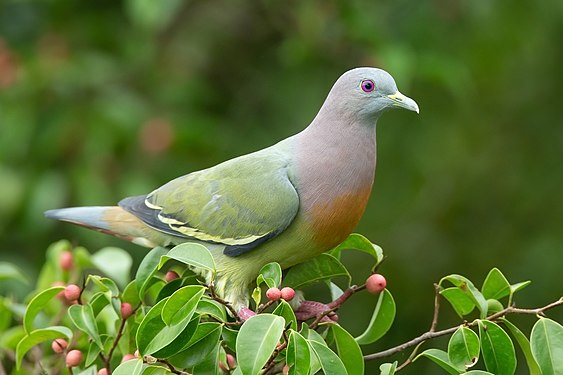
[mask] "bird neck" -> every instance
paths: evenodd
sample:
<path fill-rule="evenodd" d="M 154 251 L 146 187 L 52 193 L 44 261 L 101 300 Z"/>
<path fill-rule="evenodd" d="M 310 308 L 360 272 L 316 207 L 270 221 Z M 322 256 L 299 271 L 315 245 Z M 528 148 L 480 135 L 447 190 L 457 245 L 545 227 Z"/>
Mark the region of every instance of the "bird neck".
<path fill-rule="evenodd" d="M 333 113 L 327 118 L 320 112 L 311 125 L 298 135 L 296 145 L 296 181 L 304 216 L 311 222 L 313 234 L 321 247 L 328 248 L 337 245 L 349 235 L 358 223 L 364 211 L 371 193 L 374 178 L 376 161 L 376 147 L 375 124 L 360 121 L 345 116 L 335 117 Z"/>

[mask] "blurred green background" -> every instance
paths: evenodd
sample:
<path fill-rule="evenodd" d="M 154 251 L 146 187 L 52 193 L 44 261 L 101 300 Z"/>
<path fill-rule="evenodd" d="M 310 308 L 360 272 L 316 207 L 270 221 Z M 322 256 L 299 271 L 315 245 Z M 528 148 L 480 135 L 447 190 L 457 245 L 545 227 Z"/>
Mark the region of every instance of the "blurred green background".
<path fill-rule="evenodd" d="M 0 260 L 15 262 L 30 275 L 36 274 L 48 243 L 65 237 L 94 251 L 109 244 L 130 249 L 138 262 L 146 250 L 110 237 L 43 218 L 44 209 L 80 205 L 113 205 L 122 197 L 145 193 L 173 178 L 264 147 L 303 129 L 316 113 L 335 79 L 344 71 L 355 66 L 380 66 L 394 75 L 401 91 L 419 102 L 421 115 L 398 110 L 384 115 L 378 126 L 378 168 L 372 199 L 358 231 L 383 247 L 388 257 L 382 270 L 398 305 L 398 319 L 387 337 L 369 349 L 382 350 L 423 332 L 430 325 L 433 303 L 433 283 L 448 273 L 461 273 L 480 284 L 490 268 L 498 266 L 512 282 L 530 279 L 534 282 L 516 301 L 523 306 L 536 307 L 557 299 L 563 291 L 563 118 L 562 91 L 563 1 L 553 0 L 535 2 L 434 0 L 430 1 L 223 1 L 141 0 L 72 1 L 68 0 L 0 1 Z M 356 296 L 341 313 L 342 324 L 358 334 L 368 322 L 374 296 Z M 349 254 L 347 261 L 358 273 L 355 279 L 359 284 L 369 271 L 361 254 Z M 404 374 L 437 373 L 435 365 L 416 362 Z M 459 321 L 444 307 L 443 327 Z M 562 318 L 559 310 L 551 316 Z"/>

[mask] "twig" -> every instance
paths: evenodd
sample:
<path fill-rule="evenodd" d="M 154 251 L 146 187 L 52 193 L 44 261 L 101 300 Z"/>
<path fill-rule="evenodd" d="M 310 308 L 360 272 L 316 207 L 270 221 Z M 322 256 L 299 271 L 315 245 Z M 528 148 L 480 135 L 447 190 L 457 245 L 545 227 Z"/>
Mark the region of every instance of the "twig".
<path fill-rule="evenodd" d="M 362 290 L 366 288 L 365 284 L 359 286 L 352 286 L 345 291 L 344 291 L 342 295 L 333 301 L 327 304 L 329 308 L 317 316 L 310 326 L 311 329 L 316 329 L 317 327 L 323 319 L 325 317 L 339 309 L 344 302 L 351 296 L 355 293 Z"/>
<path fill-rule="evenodd" d="M 237 324 L 242 324 L 242 321 L 233 307 L 231 303 L 221 298 L 216 294 L 215 289 L 213 283 L 210 283 L 207 287 L 209 290 L 212 299 L 218 302 L 223 305 L 229 310 L 231 314 L 235 319 Z"/>
<path fill-rule="evenodd" d="M 440 301 L 440 293 L 441 287 L 436 283 L 434 283 L 435 292 L 434 309 L 433 317 L 430 329 L 431 330 L 428 331 L 433 332 L 436 330 L 438 322 L 439 315 Z"/>
<path fill-rule="evenodd" d="M 427 340 L 450 334 L 454 332 L 458 329 L 458 325 L 450 328 L 438 331 L 429 331 L 409 341 L 392 348 L 383 351 L 370 354 L 364 356 L 364 360 L 367 361 L 387 357 L 403 351 L 408 348 L 419 344 Z M 563 296 L 560 299 L 541 308 L 527 309 L 518 308 L 510 306 L 486 318 L 486 320 L 495 321 L 509 314 L 530 314 L 543 316 L 544 312 L 558 306 L 563 305 Z M 474 322 L 464 324 L 468 327 L 473 327 L 478 324 L 478 320 L 475 320 Z"/>
<path fill-rule="evenodd" d="M 272 300 L 268 300 L 265 304 L 260 305 L 256 310 L 256 313 L 259 314 L 265 310 L 277 301 Z"/>
<path fill-rule="evenodd" d="M 104 361 L 105 367 L 110 375 L 111 375 L 110 363 L 114 352 L 119 342 L 119 341 L 123 335 L 123 333 L 126 322 L 127 319 L 122 319 L 117 334 L 110 350 L 107 356 Z"/>

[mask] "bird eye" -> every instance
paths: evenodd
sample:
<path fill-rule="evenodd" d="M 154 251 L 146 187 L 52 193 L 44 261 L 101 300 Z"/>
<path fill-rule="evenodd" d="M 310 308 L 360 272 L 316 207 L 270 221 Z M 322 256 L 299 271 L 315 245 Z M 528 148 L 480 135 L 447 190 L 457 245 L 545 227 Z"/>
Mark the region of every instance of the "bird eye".
<path fill-rule="evenodd" d="M 366 79 L 361 82 L 361 87 L 364 92 L 372 92 L 375 88 L 375 84 L 372 80 Z"/>

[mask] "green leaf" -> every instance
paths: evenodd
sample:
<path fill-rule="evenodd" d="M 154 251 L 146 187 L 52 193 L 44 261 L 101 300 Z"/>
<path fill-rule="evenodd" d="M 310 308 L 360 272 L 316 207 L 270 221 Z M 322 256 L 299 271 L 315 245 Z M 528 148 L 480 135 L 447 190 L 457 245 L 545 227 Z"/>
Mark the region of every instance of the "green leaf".
<path fill-rule="evenodd" d="M 112 371 L 112 375 L 142 375 L 143 371 L 148 365 L 144 364 L 142 358 L 137 360 L 132 360 L 121 363 L 116 369 Z"/>
<path fill-rule="evenodd" d="M 59 287 L 52 287 L 48 289 L 44 290 L 31 299 L 27 307 L 25 312 L 23 324 L 25 331 L 29 334 L 33 329 L 33 323 L 36 317 L 54 297 L 65 289 L 65 288 L 61 286 Z"/>
<path fill-rule="evenodd" d="M 364 374 L 364 361 L 362 352 L 358 344 L 352 336 L 343 328 L 337 324 L 330 324 L 336 345 L 338 355 L 342 361 L 346 369 L 348 374 Z"/>
<path fill-rule="evenodd" d="M 59 338 L 64 338 L 68 340 L 72 339 L 72 332 L 69 328 L 62 326 L 51 326 L 51 327 L 42 329 L 38 329 L 33 331 L 22 339 L 18 344 L 16 348 L 16 365 L 18 370 L 20 369 L 23 358 L 28 351 L 34 346 L 43 342 L 53 340 Z"/>
<path fill-rule="evenodd" d="M 277 287 L 281 284 L 282 276 L 282 271 L 280 266 L 277 262 L 273 262 L 267 264 L 261 268 L 260 272 L 257 278 L 256 285 L 259 286 L 264 283 L 270 288 Z"/>
<path fill-rule="evenodd" d="M 270 314 L 260 314 L 250 318 L 242 325 L 237 338 L 236 345 L 238 362 L 242 372 L 245 375 L 255 375 L 259 374 L 263 366 L 264 366 L 277 345 L 282 335 L 284 328 L 285 320 L 278 316 Z"/>
<path fill-rule="evenodd" d="M 238 330 L 236 330 L 229 328 L 225 326 L 222 331 L 222 336 L 223 342 L 226 346 L 229 349 L 233 352 L 236 352 L 236 339 L 238 334 Z"/>
<path fill-rule="evenodd" d="M 330 251 L 328 253 L 339 259 L 342 251 L 347 249 L 360 251 L 366 253 L 370 255 L 376 260 L 376 264 L 381 262 L 383 259 L 383 250 L 378 246 L 374 244 L 361 234 L 352 233 L 339 245 Z"/>
<path fill-rule="evenodd" d="M 91 260 L 96 267 L 122 287 L 125 287 L 129 281 L 132 263 L 131 255 L 123 249 L 115 247 L 107 247 L 100 250 L 91 256 Z"/>
<path fill-rule="evenodd" d="M 380 366 L 380 375 L 391 375 L 395 374 L 398 363 L 396 361 L 392 363 L 385 363 L 381 365 Z"/>
<path fill-rule="evenodd" d="M 308 342 L 313 352 L 319 360 L 321 367 L 325 375 L 348 375 L 345 367 L 342 361 L 326 344 L 311 340 Z"/>
<path fill-rule="evenodd" d="M 449 361 L 454 367 L 460 371 L 465 371 L 470 367 L 472 367 L 478 360 L 480 347 L 478 335 L 467 327 L 460 326 L 453 334 L 450 338 L 448 345 L 448 355 Z"/>
<path fill-rule="evenodd" d="M 486 300 L 470 280 L 460 275 L 454 274 L 443 277 L 438 284 L 441 286 L 444 281 L 448 281 L 465 293 L 470 297 L 479 310 L 481 319 L 485 318 L 487 314 L 487 304 Z"/>
<path fill-rule="evenodd" d="M 507 333 L 499 326 L 493 322 L 485 320 L 479 320 L 479 333 L 481 344 L 481 351 L 487 370 L 497 375 L 510 375 L 514 374 L 516 367 L 516 357 L 513 344 Z"/>
<path fill-rule="evenodd" d="M 377 303 L 374 310 L 372 317 L 365 331 L 360 336 L 356 337 L 356 341 L 361 345 L 373 343 L 379 339 L 388 331 L 392 324 L 396 313 L 396 307 L 392 296 L 388 289 L 384 289 L 382 293 L 379 294 Z"/>
<path fill-rule="evenodd" d="M 310 351 L 309 346 L 305 338 L 297 332 L 292 330 L 290 334 L 286 355 L 286 361 L 288 366 L 290 367 L 289 372 L 290 375 L 309 375 L 310 359 Z"/>
<path fill-rule="evenodd" d="M 291 306 L 284 300 L 280 300 L 278 306 L 273 310 L 272 314 L 283 317 L 285 321 L 285 326 L 286 328 L 289 324 L 292 329 L 297 330 L 297 320 L 294 312 Z"/>
<path fill-rule="evenodd" d="M 165 298 L 152 307 L 142 321 L 137 331 L 136 338 L 137 345 L 139 352 L 143 355 L 152 354 L 164 348 L 174 341 L 187 327 L 204 290 L 202 286 L 186 286 L 175 293 L 170 297 Z M 182 306 L 183 302 L 187 306 Z"/>
<path fill-rule="evenodd" d="M 470 297 L 463 291 L 457 287 L 452 287 L 441 290 L 440 293 L 451 305 L 457 314 L 461 317 L 467 315 L 473 311 L 476 305 L 471 297 Z"/>
<path fill-rule="evenodd" d="M 510 285 L 510 291 L 511 295 L 523 289 L 532 283 L 529 280 L 527 281 L 521 282 L 514 284 Z"/>
<path fill-rule="evenodd" d="M 204 296 L 199 302 L 196 309 L 196 313 L 203 315 L 211 316 L 221 321 L 227 321 L 227 316 L 225 306 Z"/>
<path fill-rule="evenodd" d="M 7 280 L 15 280 L 20 281 L 26 284 L 29 283 L 27 279 L 19 269 L 14 265 L 10 263 L 6 262 L 0 262 L 0 282 Z"/>
<path fill-rule="evenodd" d="M 169 358 L 169 362 L 174 366 L 178 368 L 190 369 L 205 360 L 208 355 L 214 350 L 221 337 L 222 329 L 222 324 L 214 322 L 206 322 L 200 324 L 191 339 L 184 347 L 182 351 L 175 355 Z"/>
<path fill-rule="evenodd" d="M 324 253 L 306 262 L 295 265 L 286 274 L 283 284 L 298 289 L 310 284 L 342 276 L 347 277 L 349 283 L 351 279 L 350 275 L 342 263 L 335 257 L 326 253 Z"/>
<path fill-rule="evenodd" d="M 463 375 L 496 375 L 494 374 L 486 371 L 478 370 L 471 370 L 471 371 L 463 373 Z"/>
<path fill-rule="evenodd" d="M 110 304 L 110 301 L 105 293 L 101 292 L 99 292 L 94 294 L 91 298 L 89 303 L 88 303 L 92 308 L 93 313 L 94 317 L 97 317 L 98 315 L 106 306 Z"/>
<path fill-rule="evenodd" d="M 121 298 L 122 302 L 126 302 L 131 304 L 133 306 L 137 306 L 140 302 L 139 293 L 137 289 L 137 280 L 135 279 L 130 282 L 125 288 L 122 293 Z"/>
<path fill-rule="evenodd" d="M 190 321 L 205 290 L 206 289 L 202 286 L 189 285 L 181 288 L 171 295 L 164 306 L 161 314 L 163 322 L 168 326 L 172 326 L 180 324 L 186 320 Z"/>
<path fill-rule="evenodd" d="M 540 318 L 533 326 L 530 338 L 531 348 L 533 356 L 541 369 L 543 375 L 558 375 L 563 374 L 563 326 L 553 320 L 546 318 Z"/>
<path fill-rule="evenodd" d="M 452 364 L 449 359 L 448 353 L 444 351 L 439 349 L 432 348 L 426 350 L 418 355 L 414 358 L 413 362 L 417 360 L 417 359 L 421 357 L 425 357 L 431 360 L 438 365 L 447 372 L 452 375 L 456 375 L 460 373 Z"/>
<path fill-rule="evenodd" d="M 199 270 L 205 270 L 215 274 L 216 265 L 211 252 L 203 245 L 196 243 L 183 243 L 171 249 L 166 255 L 162 256 L 158 268 L 160 269 L 168 260 L 173 259 L 190 266 L 194 267 Z"/>
<path fill-rule="evenodd" d="M 153 275 L 157 272 L 157 268 L 159 264 L 161 257 L 168 253 L 168 249 L 161 247 L 155 247 L 145 255 L 136 273 L 135 279 L 136 281 L 136 287 L 140 300 L 143 300 L 146 291 L 150 286 L 152 282 Z"/>
<path fill-rule="evenodd" d="M 337 285 L 334 283 L 330 281 L 326 281 L 327 285 L 329 288 L 331 294 L 331 298 L 333 301 L 337 299 L 344 293 L 342 289 Z"/>
<path fill-rule="evenodd" d="M 109 292 L 109 297 L 115 297 L 119 295 L 119 289 L 113 280 L 109 279 L 110 278 L 103 277 L 96 275 L 89 275 L 87 279 L 87 284 L 90 282 L 94 283 L 95 285 L 99 287 L 101 291 L 105 292 Z"/>
<path fill-rule="evenodd" d="M 506 278 L 499 269 L 493 268 L 488 274 L 483 284 L 482 288 L 482 292 L 483 296 L 487 299 L 494 299 L 498 300 L 510 294 L 510 284 Z"/>
<path fill-rule="evenodd" d="M 103 345 L 100 337 L 98 331 L 93 311 L 91 305 L 87 304 L 85 305 L 74 305 L 70 306 L 68 310 L 68 314 L 70 318 L 76 327 L 80 330 L 84 332 L 98 345 L 100 349 L 103 349 Z"/>
<path fill-rule="evenodd" d="M 523 353 L 526 360 L 530 375 L 543 375 L 536 361 L 533 356 L 528 338 L 513 324 L 509 321 L 503 317 L 502 322 L 508 329 L 519 345 Z"/>
<path fill-rule="evenodd" d="M 185 329 L 170 343 L 161 349 L 151 355 L 156 358 L 167 358 L 172 356 L 184 350 L 186 345 L 194 335 L 200 323 L 200 317 L 196 316 L 193 320 L 191 320 Z"/>
<path fill-rule="evenodd" d="M 194 366 L 191 372 L 196 375 L 205 375 L 203 374 L 215 375 L 219 373 L 219 363 L 220 349 L 221 347 L 220 342 L 216 341 L 214 346 L 205 357 L 205 358 Z"/>

